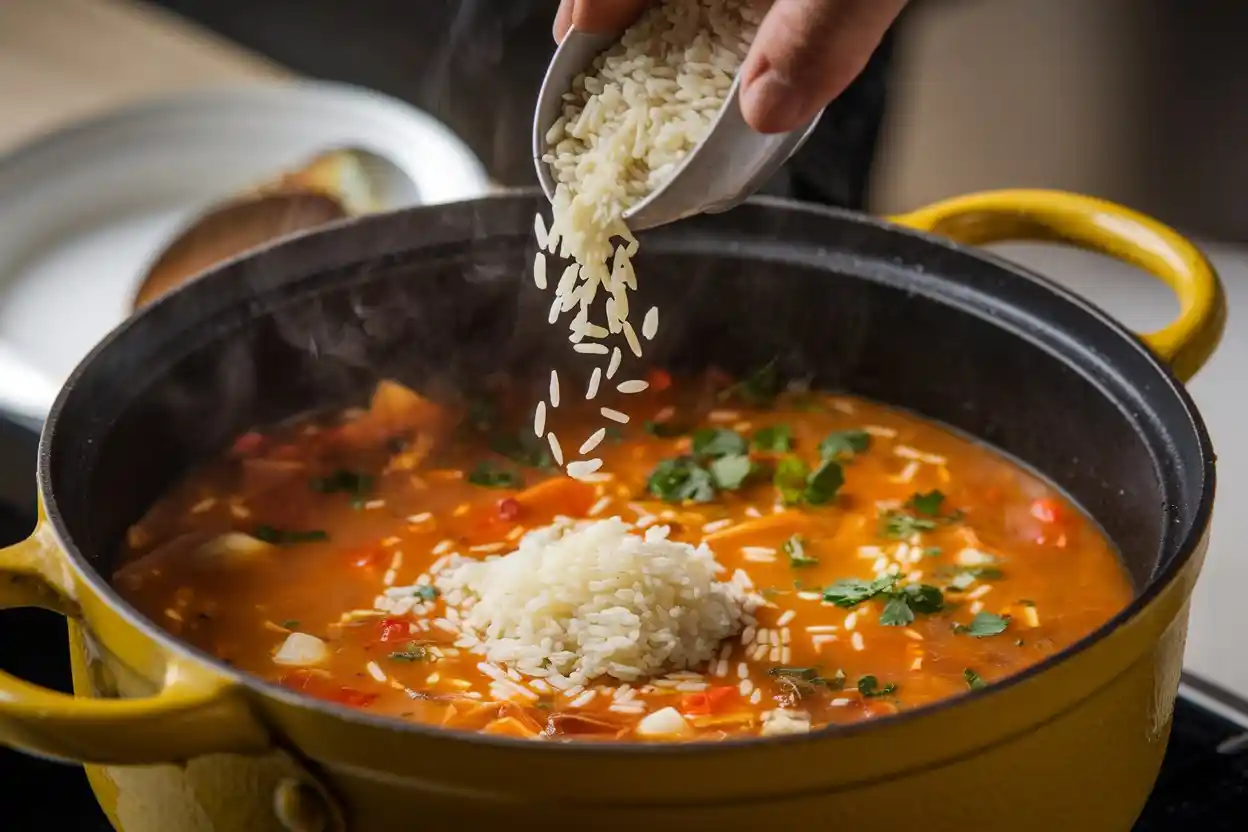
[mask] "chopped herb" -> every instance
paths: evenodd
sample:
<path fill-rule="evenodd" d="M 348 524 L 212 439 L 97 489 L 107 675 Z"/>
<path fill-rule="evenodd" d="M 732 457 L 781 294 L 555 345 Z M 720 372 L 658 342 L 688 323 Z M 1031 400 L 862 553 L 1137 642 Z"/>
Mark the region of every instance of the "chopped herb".
<path fill-rule="evenodd" d="M 888 511 L 881 517 L 880 528 L 880 534 L 887 538 L 903 540 L 908 539 L 920 532 L 934 530 L 938 524 L 933 520 L 919 518 L 901 511 Z"/>
<path fill-rule="evenodd" d="M 800 502 L 806 486 L 806 481 L 809 475 L 809 470 L 804 461 L 795 456 L 787 456 L 780 459 L 776 466 L 773 477 L 773 483 L 780 493 L 783 500 L 786 504 L 792 505 Z"/>
<path fill-rule="evenodd" d="M 855 578 L 841 579 L 826 587 L 823 594 L 823 600 L 844 608 L 852 608 L 871 599 L 894 589 L 898 580 L 897 576 L 886 575 L 869 582 Z"/>
<path fill-rule="evenodd" d="M 811 505 L 823 505 L 834 499 L 839 490 L 844 485 L 844 477 L 843 470 L 840 464 L 832 460 L 826 460 L 809 476 L 803 496 L 804 501 Z"/>
<path fill-rule="evenodd" d="M 939 490 L 933 490 L 925 493 L 915 493 L 907 502 L 906 506 L 918 514 L 930 517 L 935 517 L 939 516 L 946 496 Z"/>
<path fill-rule="evenodd" d="M 983 638 L 998 635 L 1006 631 L 1009 621 L 1009 617 L 986 612 L 977 613 L 968 625 L 956 624 L 954 628 L 955 633 L 964 634 L 977 638 Z"/>
<path fill-rule="evenodd" d="M 783 546 L 783 551 L 788 555 L 790 564 L 793 568 L 801 568 L 815 565 L 819 562 L 818 558 L 806 554 L 804 540 L 800 535 L 794 534 L 786 540 Z"/>
<path fill-rule="evenodd" d="M 420 584 L 413 587 L 413 596 L 420 598 L 423 602 L 431 602 L 440 596 L 440 590 L 431 585 Z"/>
<path fill-rule="evenodd" d="M 822 459 L 829 460 L 847 460 L 869 449 L 871 442 L 871 435 L 865 431 L 858 429 L 853 429 L 833 432 L 823 439 L 819 446 L 819 451 Z"/>
<path fill-rule="evenodd" d="M 718 457 L 710 463 L 709 469 L 717 487 L 722 490 L 736 490 L 742 486 L 753 470 L 753 464 L 748 456 L 740 454 Z"/>
<path fill-rule="evenodd" d="M 755 450 L 767 453 L 783 453 L 789 451 L 793 445 L 793 439 L 791 429 L 788 424 L 777 424 L 759 429 L 753 436 L 753 446 Z"/>
<path fill-rule="evenodd" d="M 879 532 L 884 537 L 904 540 L 924 531 L 930 531 L 942 524 L 955 522 L 961 519 L 962 515 L 960 511 L 941 516 L 941 510 L 946 497 L 940 491 L 934 490 L 926 493 L 915 493 L 907 502 L 903 510 L 888 511 L 881 516 Z"/>
<path fill-rule="evenodd" d="M 644 421 L 644 430 L 650 435 L 661 438 L 670 438 L 682 435 L 687 430 L 682 426 L 673 422 L 659 422 L 651 420 Z"/>
<path fill-rule="evenodd" d="M 840 464 L 830 460 L 824 461 L 818 468 L 811 472 L 806 463 L 796 456 L 787 456 L 780 459 L 774 471 L 773 483 L 780 492 L 783 501 L 789 505 L 804 503 L 811 505 L 822 505 L 832 500 L 844 483 L 844 475 Z"/>
<path fill-rule="evenodd" d="M 880 624 L 886 626 L 906 626 L 914 621 L 915 615 L 904 596 L 898 595 L 890 598 L 883 608 L 879 620 Z"/>
<path fill-rule="evenodd" d="M 748 445 L 745 439 L 735 431 L 719 428 L 706 428 L 695 431 L 692 435 L 692 451 L 695 456 L 715 458 L 736 455 L 745 455 L 748 451 Z"/>
<path fill-rule="evenodd" d="M 549 470 L 554 468 L 553 461 L 549 452 L 547 443 L 537 437 L 527 428 L 514 434 L 497 436 L 490 441 L 491 450 L 525 467 Z"/>
<path fill-rule="evenodd" d="M 684 456 L 662 460 L 647 478 L 647 487 L 650 493 L 666 502 L 678 502 L 689 501 L 701 503 L 712 501 L 715 496 L 715 487 L 712 474 L 700 465 L 693 457 Z"/>
<path fill-rule="evenodd" d="M 936 587 L 925 584 L 913 584 L 902 587 L 901 592 L 911 609 L 922 614 L 933 614 L 940 611 L 944 608 L 944 598 L 942 592 Z"/>
<path fill-rule="evenodd" d="M 939 557 L 943 552 L 942 547 L 936 546 L 926 547 L 922 550 L 922 556 L 929 558 Z"/>
<path fill-rule="evenodd" d="M 887 684 L 881 687 L 877 678 L 873 675 L 865 675 L 859 679 L 857 686 L 858 692 L 865 698 L 872 698 L 884 696 L 891 694 L 896 691 L 897 687 L 894 683 Z"/>
<path fill-rule="evenodd" d="M 964 591 L 978 580 L 998 580 L 1004 577 L 1004 573 L 996 567 L 986 566 L 982 567 L 965 567 L 952 570 L 941 569 L 935 572 L 936 577 L 947 578 L 949 588 L 958 591 Z"/>
<path fill-rule="evenodd" d="M 844 686 L 846 677 L 843 671 L 839 669 L 830 677 L 821 676 L 819 667 L 787 667 L 777 666 L 768 670 L 768 675 L 774 678 L 800 698 L 813 693 L 817 687 L 832 691 L 841 690 Z"/>
<path fill-rule="evenodd" d="M 291 630 L 296 630 L 300 625 L 300 621 L 296 619 L 284 620 L 281 625 L 284 629 Z"/>
<path fill-rule="evenodd" d="M 746 378 L 721 392 L 720 396 L 721 400 L 737 398 L 750 405 L 758 407 L 770 406 L 781 392 L 782 382 L 777 371 L 775 358 Z"/>
<path fill-rule="evenodd" d="M 968 688 L 973 690 L 986 687 L 986 682 L 972 669 L 968 668 L 963 670 L 963 676 Z"/>
<path fill-rule="evenodd" d="M 401 651 L 390 652 L 389 656 L 390 660 L 410 662 L 423 661 L 428 658 L 428 652 L 425 647 L 416 642 L 409 642 L 405 649 Z"/>
<path fill-rule="evenodd" d="M 513 489 L 523 487 L 523 479 L 521 475 L 514 471 L 503 468 L 487 460 L 481 462 L 468 474 L 467 478 L 470 483 L 484 487 Z"/>
<path fill-rule="evenodd" d="M 325 477 L 317 478 L 310 481 L 310 487 L 314 490 L 323 494 L 344 493 L 351 495 L 351 503 L 353 507 L 358 508 L 362 507 L 373 484 L 373 478 L 369 475 L 348 470 L 340 469 Z"/>
<path fill-rule="evenodd" d="M 260 525 L 253 529 L 252 536 L 264 542 L 277 545 L 291 545 L 303 543 L 324 541 L 330 538 L 324 530 L 315 529 L 311 530 L 292 530 L 282 529 L 269 525 Z"/>

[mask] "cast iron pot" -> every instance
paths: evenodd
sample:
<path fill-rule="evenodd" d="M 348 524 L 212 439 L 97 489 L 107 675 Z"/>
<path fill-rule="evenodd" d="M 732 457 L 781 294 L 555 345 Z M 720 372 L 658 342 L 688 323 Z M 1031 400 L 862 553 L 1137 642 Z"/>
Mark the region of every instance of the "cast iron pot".
<path fill-rule="evenodd" d="M 588 369 L 545 318 L 547 299 L 529 281 L 535 196 L 525 193 L 350 221 L 233 260 L 166 297 L 117 328 L 74 372 L 45 423 L 39 457 L 40 526 L 29 540 L 0 553 L 0 603 L 58 609 L 70 618 L 75 696 L 61 695 L 0 674 L 0 740 L 29 752 L 89 763 L 90 780 L 113 823 L 126 832 L 537 828 L 674 829 L 849 828 L 952 830 L 1128 830 L 1145 801 L 1163 756 L 1179 679 L 1190 594 L 1206 548 L 1214 488 L 1214 458 L 1204 426 L 1180 382 L 1207 360 L 1223 329 L 1225 310 L 1218 280 L 1196 248 L 1172 231 L 1123 207 L 1069 194 L 1017 191 L 963 197 L 890 221 L 763 199 L 644 235 L 638 310 L 659 302 L 665 323 L 646 358 L 680 372 L 714 364 L 742 374 L 776 357 L 783 372 L 913 410 L 989 442 L 1049 476 L 1088 510 L 1119 545 L 1136 597 L 1121 615 L 1070 649 L 1009 680 L 938 705 L 804 736 L 677 746 L 537 743 L 443 731 L 322 703 L 252 678 L 176 640 L 126 604 L 107 583 L 123 533 L 172 482 L 246 428 L 305 410 L 359 401 L 379 376 L 415 385 L 468 384 L 498 370 L 536 380 L 554 363 L 571 376 Z M 1060 287 L 961 244 L 1020 238 L 1063 240 L 1137 263 L 1175 286 L 1182 311 L 1173 325 L 1141 339 Z"/>

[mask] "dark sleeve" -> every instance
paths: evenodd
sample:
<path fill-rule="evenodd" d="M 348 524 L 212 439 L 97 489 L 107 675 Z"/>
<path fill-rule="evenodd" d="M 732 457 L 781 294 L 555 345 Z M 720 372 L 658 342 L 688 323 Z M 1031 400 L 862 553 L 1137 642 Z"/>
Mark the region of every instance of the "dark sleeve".
<path fill-rule="evenodd" d="M 787 185 L 789 197 L 854 210 L 864 210 L 881 126 L 885 110 L 894 36 L 890 30 L 862 73 L 845 92 L 829 105 L 815 131 L 787 166 L 787 182 L 779 183 L 781 187 Z"/>

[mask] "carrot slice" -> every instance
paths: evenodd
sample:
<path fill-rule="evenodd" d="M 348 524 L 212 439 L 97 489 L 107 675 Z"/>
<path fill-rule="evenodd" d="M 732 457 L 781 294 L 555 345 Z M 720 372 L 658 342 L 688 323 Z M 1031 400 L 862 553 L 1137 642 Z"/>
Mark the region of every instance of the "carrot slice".
<path fill-rule="evenodd" d="M 536 484 L 515 495 L 514 500 L 523 507 L 532 511 L 553 514 L 562 514 L 574 517 L 584 516 L 595 501 L 595 489 L 593 485 L 567 477 L 556 476 Z"/>

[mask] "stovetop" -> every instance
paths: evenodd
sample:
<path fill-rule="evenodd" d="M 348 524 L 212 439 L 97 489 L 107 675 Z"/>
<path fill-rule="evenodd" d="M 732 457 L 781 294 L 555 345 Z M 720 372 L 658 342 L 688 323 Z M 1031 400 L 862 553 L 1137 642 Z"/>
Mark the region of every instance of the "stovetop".
<path fill-rule="evenodd" d="M 1242 832 L 1248 828 L 1248 721 L 1248 708 L 1193 678 L 1184 681 L 1192 696 L 1179 699 L 1170 746 L 1155 792 L 1136 827 L 1136 832 L 1172 832 L 1199 829 L 1203 832 Z M 95 802 L 81 768 L 31 758 L 0 748 L 0 791 L 4 796 L 4 829 L 10 832 L 42 832 L 49 829 L 101 832 L 111 829 Z M 63 619 L 41 610 L 10 610 L 0 612 L 0 667 L 36 683 L 69 691 L 68 657 Z M 0 545 L 23 538 L 34 523 L 22 514 L 0 507 Z M 1237 707 L 1243 710 L 1239 725 L 1217 712 L 1231 715 Z"/>

